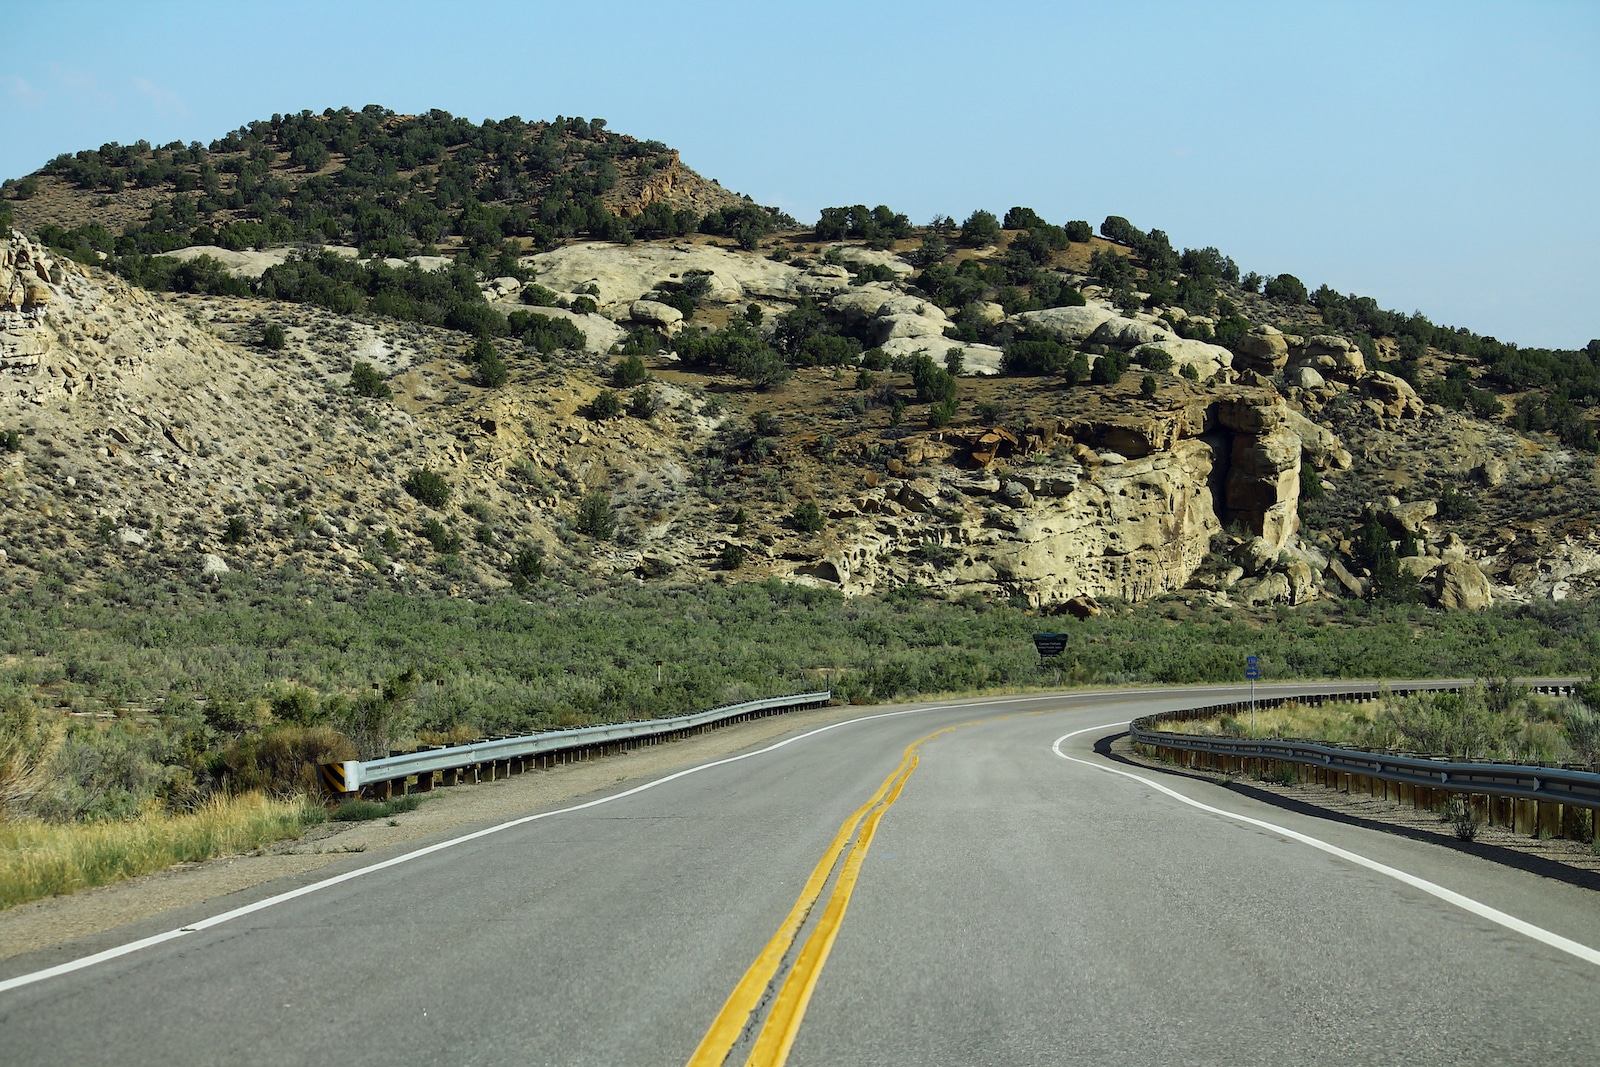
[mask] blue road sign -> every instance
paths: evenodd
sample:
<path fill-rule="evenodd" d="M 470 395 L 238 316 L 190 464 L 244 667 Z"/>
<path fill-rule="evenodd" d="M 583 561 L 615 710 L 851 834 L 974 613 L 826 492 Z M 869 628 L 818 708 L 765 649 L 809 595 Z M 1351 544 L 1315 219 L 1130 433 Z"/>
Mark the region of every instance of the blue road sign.
<path fill-rule="evenodd" d="M 1261 677 L 1261 673 L 1259 657 L 1255 655 L 1249 655 L 1246 660 L 1246 677 L 1253 680 Z"/>

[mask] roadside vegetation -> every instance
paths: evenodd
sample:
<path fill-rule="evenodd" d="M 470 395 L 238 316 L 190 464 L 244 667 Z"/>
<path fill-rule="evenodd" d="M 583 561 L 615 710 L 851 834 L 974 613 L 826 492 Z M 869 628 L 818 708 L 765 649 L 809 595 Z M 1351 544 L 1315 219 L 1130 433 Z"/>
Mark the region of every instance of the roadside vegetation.
<path fill-rule="evenodd" d="M 307 797 L 279 799 L 252 793 L 240 796 L 215 796 L 194 810 L 176 815 L 154 806 L 129 819 L 83 823 L 53 823 L 31 818 L 0 820 L 0 909 L 48 896 L 58 895 L 158 871 L 178 863 L 195 862 L 226 854 L 243 852 L 298 835 L 308 826 L 325 821 L 327 815 L 320 801 Z"/>
<path fill-rule="evenodd" d="M 831 688 L 840 699 L 871 703 L 936 693 L 1019 690 L 1050 685 L 1214 682 L 1238 679 L 1245 654 L 1260 655 L 1267 678 L 1587 675 L 1600 651 L 1600 605 L 1569 603 L 1499 607 L 1475 615 L 1431 612 L 1417 605 L 1327 604 L 1247 615 L 1174 596 L 1134 610 L 1118 603 L 1091 619 L 1038 618 L 1020 605 L 940 600 L 913 585 L 879 598 L 853 598 L 773 581 L 692 587 L 541 588 L 542 601 L 507 596 L 481 603 L 231 576 L 218 587 L 179 583 L 139 589 L 110 585 L 85 593 L 51 581 L 8 595 L 1 625 L 0 791 L 12 816 L 62 824 L 135 820 L 153 809 L 192 813 L 216 797 L 259 791 L 279 797 L 315 793 L 314 763 L 384 754 L 392 747 L 668 716 L 759 696 Z M 1040 665 L 1030 637 L 1043 629 L 1069 633 L 1066 654 Z"/>
<path fill-rule="evenodd" d="M 1422 693 L 1404 696 L 1385 694 L 1376 703 L 1311 705 L 1292 703 L 1258 710 L 1253 717 L 1227 714 L 1204 720 L 1169 723 L 1166 728 L 1175 732 L 1258 739 L 1295 739 L 1471 760 L 1560 764 L 1600 770 L 1600 687 L 1588 684 L 1576 697 L 1546 698 L 1502 678 L 1456 692 Z"/>

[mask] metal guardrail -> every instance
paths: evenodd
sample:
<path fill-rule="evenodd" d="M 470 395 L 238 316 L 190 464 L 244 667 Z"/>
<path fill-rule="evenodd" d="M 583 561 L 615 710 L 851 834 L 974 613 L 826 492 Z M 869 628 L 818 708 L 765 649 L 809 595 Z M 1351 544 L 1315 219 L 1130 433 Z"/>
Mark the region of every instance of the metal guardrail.
<path fill-rule="evenodd" d="M 1202 753 L 1237 761 L 1278 761 L 1310 766 L 1326 773 L 1351 775 L 1429 789 L 1600 808 L 1600 774 L 1576 769 L 1479 761 L 1453 761 L 1448 758 L 1370 750 L 1307 741 L 1238 739 L 1178 733 L 1156 728 L 1158 724 L 1187 721 L 1249 711 L 1250 702 L 1238 701 L 1147 716 L 1130 723 L 1129 734 L 1133 742 L 1157 749 Z M 1314 704 L 1372 700 L 1380 690 L 1363 690 L 1350 692 L 1259 698 L 1257 707 L 1272 707 L 1290 703 Z M 1449 682 L 1389 690 L 1394 695 L 1467 688 L 1473 683 Z M 1541 679 L 1529 687 L 1540 692 L 1569 692 L 1575 679 Z"/>
<path fill-rule="evenodd" d="M 486 769 L 491 780 L 535 767 L 575 761 L 595 755 L 688 736 L 707 728 L 798 709 L 824 706 L 832 700 L 831 690 L 745 702 L 671 718 L 583 728 L 480 741 L 463 745 L 432 748 L 367 761 L 351 760 L 321 765 L 322 778 L 329 791 L 338 794 L 368 792 L 385 799 L 397 788 L 405 793 L 411 777 L 416 776 L 415 791 L 431 791 L 436 773 L 442 775 L 442 785 L 454 785 L 464 774 L 481 781 Z"/>

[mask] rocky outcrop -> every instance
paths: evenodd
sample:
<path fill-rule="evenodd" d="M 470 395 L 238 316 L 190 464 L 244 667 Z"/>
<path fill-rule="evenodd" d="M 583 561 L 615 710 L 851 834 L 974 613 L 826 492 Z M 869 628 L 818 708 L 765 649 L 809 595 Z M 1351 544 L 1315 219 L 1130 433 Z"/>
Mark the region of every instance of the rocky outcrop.
<path fill-rule="evenodd" d="M 1477 611 L 1489 606 L 1493 599 L 1491 586 L 1487 578 L 1475 564 L 1461 559 L 1444 563 L 1435 572 L 1434 596 L 1439 606 L 1448 610 L 1460 610 Z"/>
<path fill-rule="evenodd" d="M 1349 470 L 1353 463 L 1353 457 L 1331 430 L 1311 420 L 1289 407 L 1286 411 L 1288 428 L 1300 439 L 1302 457 L 1318 471 L 1339 470 Z"/>
<path fill-rule="evenodd" d="M 1297 532 L 1301 449 L 1300 440 L 1288 426 L 1288 410 L 1280 398 L 1269 392 L 1270 400 L 1257 395 L 1225 400 L 1216 405 L 1214 415 L 1219 431 L 1219 447 L 1228 451 L 1222 514 L 1226 524 L 1238 523 L 1273 544 L 1282 546 Z"/>
<path fill-rule="evenodd" d="M 1268 324 L 1257 327 L 1239 341 L 1235 348 L 1240 366 L 1269 377 L 1283 369 L 1288 359 L 1289 348 L 1284 336 L 1280 331 Z"/>
<path fill-rule="evenodd" d="M 1118 317 L 1116 313 L 1104 307 L 1092 304 L 1085 306 L 1060 307 L 1020 313 L 1010 319 L 1030 334 L 1068 344 L 1083 344 L 1109 321 Z"/>
<path fill-rule="evenodd" d="M 658 328 L 670 336 L 681 328 L 683 321 L 683 313 L 676 308 L 661 302 L 648 300 L 636 300 L 630 306 L 629 317 L 634 322 Z"/>
<path fill-rule="evenodd" d="M 1381 371 L 1373 371 L 1360 378 L 1360 389 L 1370 398 L 1366 403 L 1377 414 L 1390 419 L 1419 418 L 1425 413 L 1425 406 L 1410 384 L 1397 376 Z"/>
<path fill-rule="evenodd" d="M 1314 368 L 1323 378 L 1334 378 L 1348 382 L 1360 380 L 1366 373 L 1364 357 L 1358 346 L 1345 338 L 1334 335 L 1317 335 L 1305 340 L 1294 339 L 1288 350 L 1287 363 L 1291 366 L 1304 366 Z"/>
<path fill-rule="evenodd" d="M 1197 340 L 1176 338 L 1145 346 L 1135 350 L 1135 359 L 1147 359 L 1150 352 L 1160 350 L 1172 358 L 1174 371 L 1189 366 L 1193 367 L 1200 380 L 1209 380 L 1221 370 L 1232 367 L 1233 353 L 1225 347 Z"/>

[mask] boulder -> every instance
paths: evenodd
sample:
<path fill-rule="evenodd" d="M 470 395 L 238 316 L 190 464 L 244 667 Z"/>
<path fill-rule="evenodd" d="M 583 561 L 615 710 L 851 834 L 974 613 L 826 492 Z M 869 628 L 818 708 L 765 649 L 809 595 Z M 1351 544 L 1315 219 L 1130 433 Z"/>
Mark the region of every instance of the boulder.
<path fill-rule="evenodd" d="M 208 553 L 201 557 L 201 575 L 203 579 L 214 581 L 219 580 L 231 570 L 221 556 Z"/>
<path fill-rule="evenodd" d="M 1315 368 L 1308 366 L 1301 366 L 1293 369 L 1286 373 L 1285 379 L 1288 384 L 1305 389 L 1320 389 L 1326 387 L 1326 381 L 1323 377 Z"/>
<path fill-rule="evenodd" d="M 1415 580 L 1421 580 L 1433 572 L 1440 564 L 1439 559 L 1426 556 L 1407 556 L 1399 558 L 1398 564 L 1400 571 Z"/>
<path fill-rule="evenodd" d="M 1232 594 L 1244 604 L 1252 606 L 1285 602 L 1290 601 L 1292 594 L 1289 578 L 1284 573 L 1272 573 L 1256 580 L 1243 582 L 1237 586 Z"/>
<path fill-rule="evenodd" d="M 1080 620 L 1100 615 L 1103 611 L 1094 597 L 1084 596 L 1069 598 L 1062 606 L 1067 613 Z"/>
<path fill-rule="evenodd" d="M 1324 334 L 1314 336 L 1297 345 L 1290 346 L 1289 362 L 1296 365 L 1307 365 L 1315 368 L 1323 374 L 1354 382 L 1366 373 L 1364 358 L 1358 346 L 1342 337 Z"/>
<path fill-rule="evenodd" d="M 940 360 L 947 346 L 944 331 L 950 324 L 942 309 L 927 299 L 910 296 L 887 284 L 875 283 L 841 292 L 828 303 L 830 311 L 842 318 L 847 328 L 866 332 L 875 344 L 883 345 L 892 340 L 907 338 L 919 339 L 928 350 Z"/>
<path fill-rule="evenodd" d="M 1335 559 L 1329 562 L 1327 572 L 1332 575 L 1345 592 L 1354 597 L 1360 598 L 1365 596 L 1366 589 L 1361 580 L 1353 575 L 1339 560 Z"/>
<path fill-rule="evenodd" d="M 1380 406 L 1382 413 L 1391 418 L 1419 417 L 1425 412 L 1425 406 L 1409 383 L 1394 375 L 1380 371 L 1374 371 L 1361 378 L 1360 385 L 1362 391 Z"/>
<path fill-rule="evenodd" d="M 1245 576 L 1256 577 L 1270 570 L 1278 557 L 1280 547 L 1259 536 L 1243 542 L 1237 546 L 1231 555 L 1235 562 L 1242 566 Z"/>
<path fill-rule="evenodd" d="M 1317 594 L 1317 587 L 1312 569 L 1304 560 L 1294 559 L 1285 565 L 1283 572 L 1289 587 L 1289 600 L 1291 604 L 1299 605 L 1314 599 Z"/>
<path fill-rule="evenodd" d="M 979 302 L 969 306 L 974 309 L 975 317 L 985 325 L 996 325 L 1005 320 L 1005 311 L 1001 304 L 990 302 Z"/>
<path fill-rule="evenodd" d="M 836 253 L 839 260 L 848 265 L 857 267 L 866 266 L 884 267 L 891 271 L 899 278 L 904 279 L 916 273 L 916 268 L 893 252 L 875 250 L 855 245 L 832 245 L 829 250 Z"/>
<path fill-rule="evenodd" d="M 53 298 L 53 293 L 49 285 L 35 275 L 28 275 L 21 278 L 23 293 L 22 307 L 26 308 L 47 306 Z"/>
<path fill-rule="evenodd" d="M 1241 366 L 1268 376 L 1283 368 L 1288 358 L 1289 348 L 1283 334 L 1271 325 L 1261 325 L 1240 340 L 1235 349 Z"/>
<path fill-rule="evenodd" d="M 683 314 L 676 308 L 657 301 L 640 299 L 633 302 L 630 307 L 629 317 L 634 322 L 656 327 L 670 333 L 675 332 L 682 326 Z"/>
<path fill-rule="evenodd" d="M 1390 496 L 1381 507 L 1374 509 L 1377 518 L 1393 538 L 1397 539 L 1422 533 L 1426 522 L 1437 514 L 1437 502 L 1430 500 L 1402 503 L 1396 498 Z"/>
<path fill-rule="evenodd" d="M 1233 353 L 1225 347 L 1196 340 L 1175 338 L 1155 343 L 1141 346 L 1134 351 L 1135 361 L 1144 362 L 1153 350 L 1165 351 L 1172 359 L 1174 373 L 1186 365 L 1192 365 L 1202 381 L 1224 369 L 1232 366 Z"/>
<path fill-rule="evenodd" d="M 1492 604 L 1492 591 L 1488 579 L 1476 565 L 1463 559 L 1443 563 L 1435 573 L 1435 596 L 1439 606 L 1447 610 L 1459 610 L 1478 611 Z"/>
<path fill-rule="evenodd" d="M 1303 458 L 1319 471 L 1325 471 L 1330 469 L 1347 470 L 1352 466 L 1353 458 L 1333 432 L 1292 409 L 1287 409 L 1288 428 L 1300 439 Z"/>
<path fill-rule="evenodd" d="M 1008 319 L 1031 334 L 1069 344 L 1080 344 L 1086 341 L 1106 322 L 1118 316 L 1112 310 L 1092 305 L 1053 308 L 1020 313 Z"/>
<path fill-rule="evenodd" d="M 1180 340 L 1169 330 L 1156 324 L 1129 318 L 1117 317 L 1108 320 L 1100 325 L 1090 337 L 1090 342 L 1126 348 Z"/>

